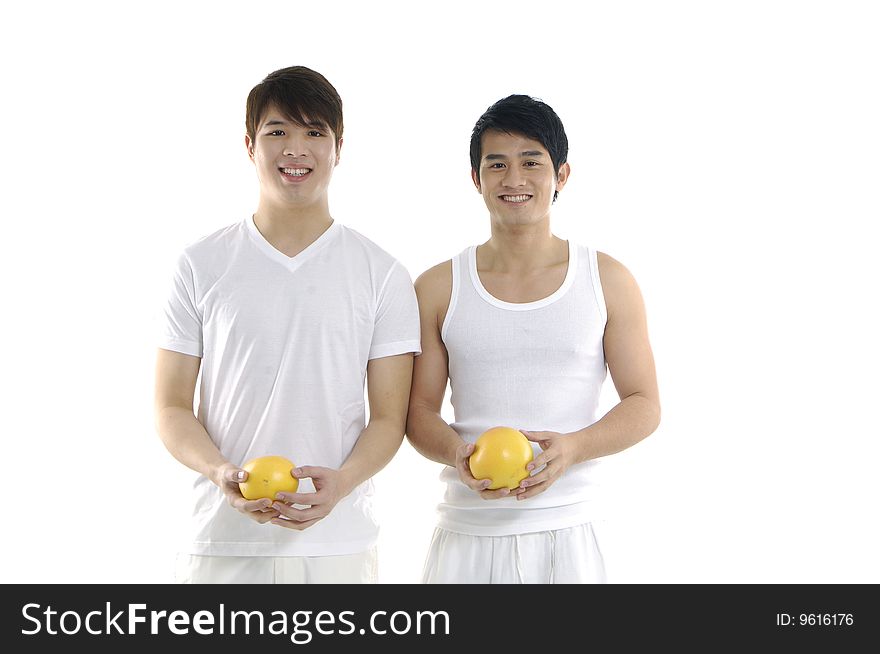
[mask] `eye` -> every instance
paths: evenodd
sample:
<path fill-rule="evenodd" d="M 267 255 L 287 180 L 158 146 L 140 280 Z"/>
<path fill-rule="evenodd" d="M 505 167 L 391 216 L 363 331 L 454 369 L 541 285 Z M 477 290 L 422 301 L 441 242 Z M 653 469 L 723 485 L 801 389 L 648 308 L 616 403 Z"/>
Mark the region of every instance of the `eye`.
<path fill-rule="evenodd" d="M 268 133 L 269 136 L 282 136 L 285 134 L 283 130 L 275 130 L 273 131 Z"/>
<path fill-rule="evenodd" d="M 527 167 L 536 167 L 540 166 L 540 163 L 535 161 L 528 161 L 523 164 Z"/>
<path fill-rule="evenodd" d="M 315 137 L 320 137 L 325 135 L 321 132 L 317 130 L 310 130 L 307 132 L 308 136 Z"/>
<path fill-rule="evenodd" d="M 506 165 L 500 162 L 495 162 L 497 163 L 493 163 L 488 166 L 491 169 L 500 169 L 502 168 Z"/>

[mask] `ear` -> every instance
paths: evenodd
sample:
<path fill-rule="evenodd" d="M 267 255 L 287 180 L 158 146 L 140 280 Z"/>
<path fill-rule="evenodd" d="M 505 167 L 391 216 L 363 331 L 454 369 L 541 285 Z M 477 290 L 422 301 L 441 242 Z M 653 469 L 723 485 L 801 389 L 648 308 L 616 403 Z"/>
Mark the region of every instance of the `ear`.
<path fill-rule="evenodd" d="M 341 151 L 343 143 L 343 138 L 339 138 L 336 145 L 336 154 L 335 165 L 338 165 L 340 160 Z"/>
<path fill-rule="evenodd" d="M 481 189 L 480 182 L 479 173 L 472 168 L 471 173 L 472 180 L 475 186 L 477 191 L 481 193 Z"/>
<path fill-rule="evenodd" d="M 249 158 L 254 162 L 254 144 L 251 140 L 249 135 L 245 134 L 245 143 Z"/>
<path fill-rule="evenodd" d="M 570 166 L 566 161 L 560 168 L 559 172 L 557 176 L 557 181 L 556 192 L 561 191 L 567 181 L 570 174 Z"/>

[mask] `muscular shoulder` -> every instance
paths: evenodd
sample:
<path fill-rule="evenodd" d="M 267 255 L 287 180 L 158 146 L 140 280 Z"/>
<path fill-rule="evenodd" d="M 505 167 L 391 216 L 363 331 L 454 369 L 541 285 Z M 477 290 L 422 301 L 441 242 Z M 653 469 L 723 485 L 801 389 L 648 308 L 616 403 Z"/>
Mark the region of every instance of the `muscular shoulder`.
<path fill-rule="evenodd" d="M 430 268 L 419 275 L 414 284 L 421 312 L 433 315 L 438 325 L 442 324 L 448 307 L 452 289 L 452 261 L 448 260 Z"/>
<path fill-rule="evenodd" d="M 597 252 L 597 259 L 600 279 L 608 313 L 610 318 L 616 313 L 630 309 L 634 303 L 641 305 L 642 301 L 639 289 L 634 277 L 627 267 L 616 259 L 602 252 Z"/>
<path fill-rule="evenodd" d="M 597 255 L 598 266 L 601 279 L 604 287 L 606 281 L 610 284 L 625 282 L 632 278 L 630 271 L 618 260 L 605 253 L 600 251 Z"/>
<path fill-rule="evenodd" d="M 447 300 L 451 292 L 452 284 L 452 260 L 447 260 L 423 272 L 416 280 L 414 284 L 418 295 L 428 301 L 440 299 L 445 295 Z"/>

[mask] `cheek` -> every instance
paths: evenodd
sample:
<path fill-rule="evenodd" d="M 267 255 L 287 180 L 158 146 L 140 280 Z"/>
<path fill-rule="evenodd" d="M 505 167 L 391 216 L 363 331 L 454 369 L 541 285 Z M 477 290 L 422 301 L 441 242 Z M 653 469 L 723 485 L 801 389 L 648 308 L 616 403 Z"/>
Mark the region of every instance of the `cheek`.
<path fill-rule="evenodd" d="M 268 161 L 266 157 L 262 155 L 258 152 L 255 157 L 256 170 L 258 175 L 267 175 L 274 170 L 274 165 Z"/>

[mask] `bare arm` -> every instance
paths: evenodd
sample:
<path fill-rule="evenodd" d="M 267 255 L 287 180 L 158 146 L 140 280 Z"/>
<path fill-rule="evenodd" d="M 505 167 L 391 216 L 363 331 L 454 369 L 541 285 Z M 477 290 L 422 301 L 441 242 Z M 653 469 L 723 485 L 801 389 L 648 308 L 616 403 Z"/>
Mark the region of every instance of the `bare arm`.
<path fill-rule="evenodd" d="M 369 360 L 367 368 L 368 394 L 371 420 L 361 434 L 351 453 L 340 469 L 347 494 L 360 484 L 370 478 L 387 465 L 398 450 L 403 440 L 406 422 L 407 406 L 411 385 L 413 362 L 413 354 L 404 354 Z"/>
<path fill-rule="evenodd" d="M 446 262 L 424 272 L 416 281 L 415 286 L 419 304 L 422 354 L 415 358 L 407 424 L 407 436 L 415 449 L 427 458 L 456 468 L 462 482 L 486 499 L 496 499 L 510 494 L 510 489 L 486 490 L 491 480 L 477 480 L 472 475 L 467 461 L 474 448 L 473 443 L 467 443 L 442 419 L 441 410 L 448 379 L 448 354 L 441 337 L 441 329 L 447 312 L 451 294 L 452 274 L 451 262 Z"/>
<path fill-rule="evenodd" d="M 628 448 L 650 435 L 660 423 L 660 402 L 653 355 L 648 336 L 646 314 L 642 296 L 635 279 L 621 263 L 606 255 L 599 253 L 599 268 L 608 315 L 604 338 L 605 359 L 620 400 L 604 417 L 589 427 L 575 433 L 579 446 L 576 461 L 582 461 L 616 453 Z"/>
<path fill-rule="evenodd" d="M 465 442 L 441 417 L 441 409 L 447 385 L 448 375 L 448 354 L 441 338 L 441 328 L 449 305 L 452 283 L 451 262 L 445 262 L 423 273 L 414 283 L 419 306 L 422 354 L 415 358 L 406 433 L 410 442 L 416 450 L 428 459 L 451 466 L 455 466 L 456 452 Z"/>
<path fill-rule="evenodd" d="M 660 420 L 660 403 L 653 356 L 649 341 L 644 303 L 636 281 L 624 266 L 609 256 L 599 253 L 599 269 L 608 315 L 604 337 L 605 358 L 614 384 L 621 401 L 597 422 L 583 429 L 567 434 L 548 432 L 524 432 L 529 439 L 540 443 L 543 450 L 528 467 L 535 470 L 546 464 L 545 469 L 520 483 L 527 492 L 520 493 L 517 499 L 526 499 L 546 490 L 570 465 L 619 452 L 641 441 L 656 429 Z"/>
<path fill-rule="evenodd" d="M 167 350 L 160 349 L 157 357 L 155 395 L 155 423 L 158 434 L 165 446 L 176 459 L 188 467 L 213 480 L 219 467 L 227 462 L 216 447 L 203 426 L 196 418 L 193 411 L 194 393 L 200 366 L 200 358 Z"/>
<path fill-rule="evenodd" d="M 157 356 L 155 394 L 155 425 L 160 438 L 171 454 L 183 464 L 208 478 L 221 489 L 229 502 L 233 507 L 262 524 L 276 516 L 277 512 L 268 508 L 271 502 L 267 500 L 244 500 L 236 484 L 247 479 L 247 473 L 225 459 L 193 412 L 194 393 L 201 360 L 197 357 L 167 350 L 160 349 Z"/>

